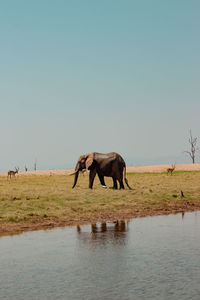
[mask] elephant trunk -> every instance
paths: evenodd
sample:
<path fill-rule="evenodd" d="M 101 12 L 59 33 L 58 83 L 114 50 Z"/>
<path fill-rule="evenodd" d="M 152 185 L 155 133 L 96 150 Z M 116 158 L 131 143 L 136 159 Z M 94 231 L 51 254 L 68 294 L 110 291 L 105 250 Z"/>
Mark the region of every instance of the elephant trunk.
<path fill-rule="evenodd" d="M 76 171 L 75 174 L 74 183 L 72 187 L 73 189 L 75 187 L 78 179 L 79 171 Z"/>

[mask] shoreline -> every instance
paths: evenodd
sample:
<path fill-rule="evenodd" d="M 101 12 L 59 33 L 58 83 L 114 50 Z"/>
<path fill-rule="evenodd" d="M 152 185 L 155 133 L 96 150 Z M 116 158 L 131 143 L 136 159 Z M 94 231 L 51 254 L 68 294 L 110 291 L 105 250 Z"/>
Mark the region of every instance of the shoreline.
<path fill-rule="evenodd" d="M 109 216 L 105 215 L 93 217 L 89 219 L 82 218 L 74 220 L 64 220 L 60 219 L 60 220 L 52 218 L 50 219 L 46 219 L 40 222 L 38 221 L 35 223 L 26 223 L 26 222 L 18 224 L 6 224 L 1 225 L 0 230 L 0 238 L 4 236 L 23 234 L 23 233 L 28 232 L 40 230 L 52 230 L 57 228 L 61 228 L 82 225 L 88 225 L 97 223 L 101 223 L 114 222 L 122 220 L 129 220 L 137 218 L 152 217 L 156 216 L 176 214 L 180 213 L 184 214 L 188 212 L 200 211 L 200 204 L 189 203 L 186 201 L 181 202 L 183 203 L 179 203 L 179 206 L 175 206 L 170 208 L 151 210 L 144 209 L 143 211 L 136 211 L 131 213 L 123 214 L 117 213 L 113 215 Z"/>
<path fill-rule="evenodd" d="M 95 181 L 93 190 L 88 189 L 88 174 L 84 174 L 80 175 L 78 184 L 76 188 L 72 190 L 72 185 L 74 180 L 74 176 L 61 176 L 74 170 L 58 170 L 52 174 L 50 170 L 46 171 L 36 171 L 38 176 L 26 172 L 26 177 L 21 173 L 13 179 L 9 180 L 4 176 L 0 176 L 0 236 L 22 233 L 27 231 L 51 229 L 59 227 L 97 223 L 102 222 L 102 223 L 120 220 L 127 220 L 139 217 L 143 217 L 181 213 L 200 210 L 200 172 L 197 171 L 200 166 L 200 164 L 190 165 L 177 165 L 177 170 L 171 175 L 167 175 L 166 168 L 170 165 L 130 167 L 127 168 L 127 177 L 130 185 L 133 189 L 118 190 L 108 189 L 113 185 L 112 178 L 106 178 L 107 189 L 102 189 L 97 177 Z M 138 172 L 134 171 L 136 167 Z"/>

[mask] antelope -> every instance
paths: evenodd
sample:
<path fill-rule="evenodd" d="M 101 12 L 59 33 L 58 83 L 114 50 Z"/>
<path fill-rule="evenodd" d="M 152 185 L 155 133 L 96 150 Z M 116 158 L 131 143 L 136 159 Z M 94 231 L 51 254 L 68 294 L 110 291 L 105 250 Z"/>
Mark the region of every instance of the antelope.
<path fill-rule="evenodd" d="M 8 171 L 8 174 L 7 179 L 10 177 L 11 180 L 11 177 L 15 177 L 15 174 L 17 174 L 19 170 L 19 166 L 17 169 L 15 166 L 15 171 L 11 170 Z"/>
<path fill-rule="evenodd" d="M 175 164 L 172 164 L 170 169 L 169 167 L 167 170 L 167 174 L 171 173 L 172 176 L 172 174 L 175 169 Z"/>

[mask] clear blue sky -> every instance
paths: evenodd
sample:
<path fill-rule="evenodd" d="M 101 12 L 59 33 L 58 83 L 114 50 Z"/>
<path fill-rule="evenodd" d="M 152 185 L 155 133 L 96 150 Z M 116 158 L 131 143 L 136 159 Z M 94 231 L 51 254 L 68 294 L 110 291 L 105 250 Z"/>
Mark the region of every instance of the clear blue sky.
<path fill-rule="evenodd" d="M 32 1 L 22 0 L 0 1 L 0 118 L 1 134 L 0 167 L 1 171 L 18 166 L 22 169 L 25 164 L 32 169 L 36 157 L 38 162 L 38 168 L 60 168 L 73 167 L 80 154 L 96 151 L 101 152 L 115 151 L 121 153 L 128 163 L 133 165 L 155 163 L 191 162 L 189 158 L 181 153 L 188 148 L 189 129 L 192 129 L 193 135 L 200 138 L 200 0 L 136 0 L 100 0 L 76 0 L 70 1 L 36 0 Z"/>

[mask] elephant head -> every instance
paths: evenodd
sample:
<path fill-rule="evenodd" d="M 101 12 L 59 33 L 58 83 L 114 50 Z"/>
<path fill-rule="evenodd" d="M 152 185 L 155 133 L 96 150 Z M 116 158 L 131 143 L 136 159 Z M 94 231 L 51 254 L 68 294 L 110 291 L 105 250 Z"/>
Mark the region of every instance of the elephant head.
<path fill-rule="evenodd" d="M 90 170 L 91 167 L 93 163 L 94 159 L 94 154 L 92 153 L 89 154 L 81 155 L 78 160 L 77 164 L 76 165 L 74 175 L 75 173 L 74 183 L 72 187 L 73 188 L 75 187 L 78 179 L 79 172 L 85 170 Z"/>

